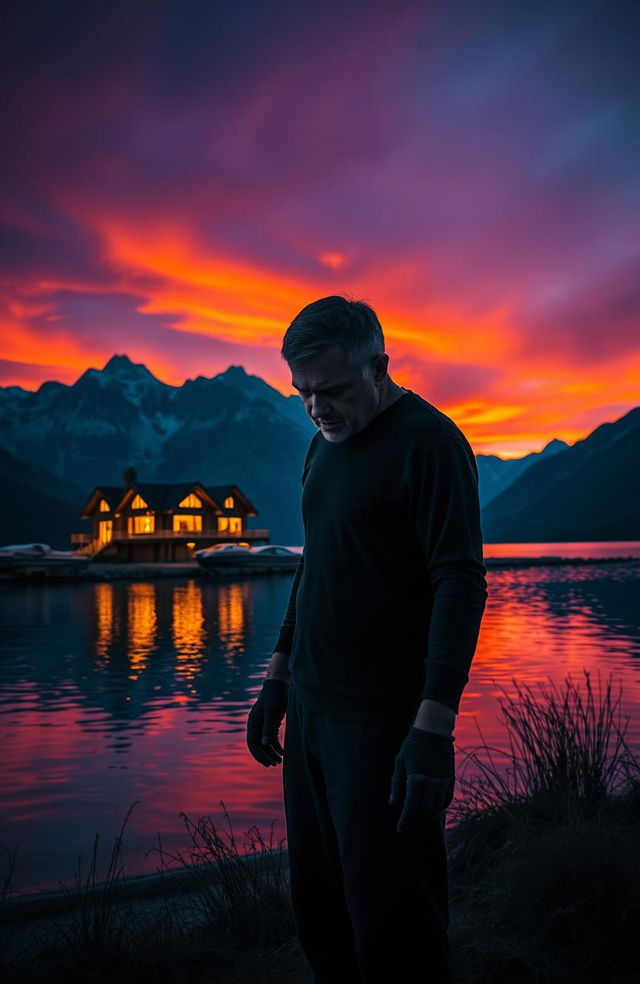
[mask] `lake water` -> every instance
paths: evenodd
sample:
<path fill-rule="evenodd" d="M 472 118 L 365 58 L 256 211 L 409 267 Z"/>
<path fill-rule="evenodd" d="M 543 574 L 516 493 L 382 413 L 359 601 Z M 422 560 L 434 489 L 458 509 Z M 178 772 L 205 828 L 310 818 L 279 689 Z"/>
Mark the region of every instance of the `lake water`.
<path fill-rule="evenodd" d="M 37 585 L 4 582 L 0 587 L 0 788 L 1 802 L 0 847 L 19 850 L 14 885 L 25 892 L 72 882 L 80 854 L 85 872 L 97 832 L 100 846 L 98 876 L 105 874 L 110 849 L 129 807 L 138 800 L 125 831 L 123 854 L 128 876 L 158 870 L 158 837 L 166 851 L 185 850 L 189 842 L 181 812 L 194 820 L 205 814 L 224 827 L 223 802 L 240 845 L 252 824 L 276 843 L 285 837 L 280 768 L 265 769 L 251 758 L 245 746 L 245 719 L 262 682 L 288 598 L 292 575 L 273 575 L 222 583 L 203 579 Z M 626 739 L 640 752 L 640 563 L 616 563 L 489 570 L 489 597 L 469 683 L 463 695 L 455 733 L 457 760 L 482 741 L 507 748 L 499 704 L 505 693 L 515 696 L 514 681 L 535 686 L 550 679 L 561 686 L 568 674 L 582 688 L 585 669 L 604 684 L 611 673 L 616 696 L 622 686 L 622 711 L 630 717 Z M 640 556 L 640 544 L 540 545 L 541 554 Z M 538 545 L 486 545 L 486 556 L 535 556 Z"/>

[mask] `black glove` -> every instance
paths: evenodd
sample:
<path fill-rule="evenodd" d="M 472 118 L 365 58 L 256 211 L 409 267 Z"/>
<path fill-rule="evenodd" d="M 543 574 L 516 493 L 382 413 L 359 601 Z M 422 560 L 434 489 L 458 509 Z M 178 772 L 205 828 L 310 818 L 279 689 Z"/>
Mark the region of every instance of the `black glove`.
<path fill-rule="evenodd" d="M 398 833 L 416 833 L 424 827 L 425 822 L 446 809 L 452 801 L 455 783 L 455 771 L 454 738 L 412 726 L 396 757 L 389 803 L 402 803 L 403 807 L 397 826 Z"/>
<path fill-rule="evenodd" d="M 247 723 L 247 745 L 253 757 L 266 767 L 279 764 L 284 751 L 279 742 L 278 731 L 286 712 L 288 691 L 288 682 L 271 678 L 267 678 L 248 716 Z"/>

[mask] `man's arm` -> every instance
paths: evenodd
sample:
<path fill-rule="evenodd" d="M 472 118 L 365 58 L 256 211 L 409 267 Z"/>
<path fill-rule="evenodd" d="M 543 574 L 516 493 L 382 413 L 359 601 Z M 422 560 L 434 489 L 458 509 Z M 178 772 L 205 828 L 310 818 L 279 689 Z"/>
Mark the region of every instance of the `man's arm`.
<path fill-rule="evenodd" d="M 290 593 L 287 607 L 272 656 L 269 665 L 266 678 L 278 679 L 288 683 L 289 678 L 288 663 L 291 650 L 296 618 L 296 599 L 303 568 L 304 558 L 304 553 L 299 560 Z"/>
<path fill-rule="evenodd" d="M 422 698 L 414 724 L 417 728 L 451 736 L 475 650 L 487 596 L 486 568 L 483 562 L 477 467 L 472 451 L 462 438 L 452 435 L 441 439 L 413 460 L 410 480 L 413 484 L 411 496 L 413 520 L 425 555 L 425 560 L 433 591 L 433 599 Z"/>
<path fill-rule="evenodd" d="M 289 680 L 288 664 L 291 651 L 296 619 L 296 598 L 303 570 L 304 560 L 304 546 L 303 553 L 300 558 L 295 574 L 290 593 L 287 607 L 269 665 L 266 678 L 279 679 L 285 682 Z M 303 488 L 313 455 L 319 441 L 323 440 L 318 430 L 312 438 L 307 449 L 301 477 L 301 483 Z"/>
<path fill-rule="evenodd" d="M 447 705 L 435 700 L 423 698 L 420 703 L 413 727 L 448 736 L 452 735 L 455 727 L 456 719 L 456 712 Z"/>

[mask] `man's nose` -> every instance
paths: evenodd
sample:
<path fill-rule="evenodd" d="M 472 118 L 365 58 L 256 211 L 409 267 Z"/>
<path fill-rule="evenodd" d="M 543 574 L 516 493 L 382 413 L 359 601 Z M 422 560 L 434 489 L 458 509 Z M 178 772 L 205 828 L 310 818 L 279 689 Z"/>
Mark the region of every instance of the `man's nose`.
<path fill-rule="evenodd" d="M 309 415 L 315 420 L 319 419 L 324 420 L 325 416 L 330 417 L 330 413 L 328 411 L 328 402 L 325 398 L 312 395 L 309 402 Z"/>

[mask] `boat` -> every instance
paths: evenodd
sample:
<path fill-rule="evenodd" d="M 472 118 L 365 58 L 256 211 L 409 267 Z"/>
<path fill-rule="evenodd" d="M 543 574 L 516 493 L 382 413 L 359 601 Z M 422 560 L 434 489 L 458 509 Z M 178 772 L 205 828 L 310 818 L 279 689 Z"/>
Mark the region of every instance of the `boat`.
<path fill-rule="evenodd" d="M 0 575 L 7 577 L 13 577 L 17 576 L 28 577 L 41 575 L 48 576 L 59 576 L 73 574 L 86 569 L 91 559 L 89 555 L 70 551 L 55 550 L 49 544 L 41 543 L 26 543 L 24 544 L 11 544 L 0 547 Z"/>
<path fill-rule="evenodd" d="M 297 567 L 301 554 L 285 546 L 271 544 L 255 547 L 245 544 L 218 544 L 211 547 L 195 551 L 194 555 L 198 563 L 204 570 L 215 571 L 236 568 L 249 571 L 293 570 Z"/>

